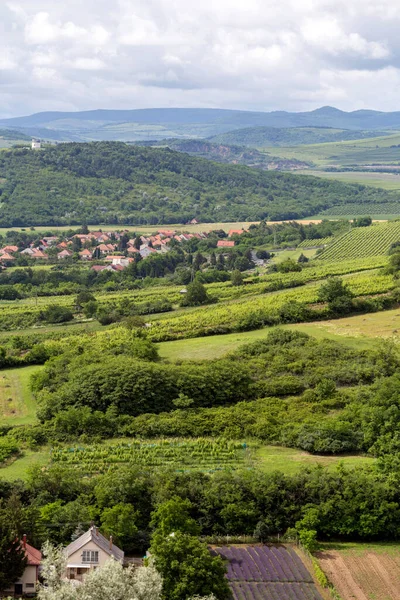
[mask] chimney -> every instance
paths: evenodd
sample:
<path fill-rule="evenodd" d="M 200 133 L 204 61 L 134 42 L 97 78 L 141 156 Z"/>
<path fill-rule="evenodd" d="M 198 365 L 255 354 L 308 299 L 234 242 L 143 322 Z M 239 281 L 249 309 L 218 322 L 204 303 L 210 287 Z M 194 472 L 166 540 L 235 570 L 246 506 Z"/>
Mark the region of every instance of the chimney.
<path fill-rule="evenodd" d="M 24 533 L 22 540 L 23 548 L 26 549 L 27 537 L 26 533 L 25 535 Z"/>
<path fill-rule="evenodd" d="M 112 550 L 113 542 L 113 538 L 110 534 L 109 543 L 109 549 Z"/>

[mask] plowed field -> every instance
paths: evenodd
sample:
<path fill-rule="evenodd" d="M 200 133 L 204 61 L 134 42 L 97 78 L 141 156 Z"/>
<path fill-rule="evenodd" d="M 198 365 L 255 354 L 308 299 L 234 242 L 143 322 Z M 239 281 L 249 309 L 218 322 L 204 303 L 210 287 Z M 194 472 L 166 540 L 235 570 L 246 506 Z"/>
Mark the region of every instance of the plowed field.
<path fill-rule="evenodd" d="M 341 597 L 345 600 L 400 600 L 400 546 L 371 546 L 363 545 L 359 547 L 347 548 L 340 550 L 329 550 L 318 553 L 318 559 L 321 567 Z"/>

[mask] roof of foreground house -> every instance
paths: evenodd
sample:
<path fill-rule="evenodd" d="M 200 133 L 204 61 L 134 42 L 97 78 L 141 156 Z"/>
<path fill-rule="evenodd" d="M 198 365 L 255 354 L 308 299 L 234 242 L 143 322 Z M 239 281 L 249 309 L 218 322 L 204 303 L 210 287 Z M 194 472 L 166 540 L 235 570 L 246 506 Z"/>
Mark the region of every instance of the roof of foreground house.
<path fill-rule="evenodd" d="M 93 542 L 94 543 L 105 552 L 119 561 L 123 561 L 124 557 L 124 552 L 101 534 L 95 526 L 92 526 L 88 531 L 83 534 L 66 547 L 65 551 L 67 556 L 68 557 L 83 547 L 89 542 Z"/>
<path fill-rule="evenodd" d="M 25 550 L 25 554 L 27 558 L 27 564 L 30 565 L 35 566 L 39 566 L 41 563 L 42 556 L 41 551 L 35 548 L 27 543 L 25 543 L 24 550 Z"/>

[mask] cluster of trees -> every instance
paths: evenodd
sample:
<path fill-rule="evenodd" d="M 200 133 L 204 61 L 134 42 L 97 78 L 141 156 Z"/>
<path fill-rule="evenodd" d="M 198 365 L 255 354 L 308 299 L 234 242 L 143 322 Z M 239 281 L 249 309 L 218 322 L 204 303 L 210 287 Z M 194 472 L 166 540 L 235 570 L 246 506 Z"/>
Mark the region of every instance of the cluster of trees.
<path fill-rule="evenodd" d="M 150 547 L 152 554 L 159 557 L 157 568 L 167 582 L 170 565 L 170 577 L 175 577 L 185 569 L 185 554 L 205 558 L 205 547 L 198 542 L 197 535 L 207 536 L 210 541 L 220 536 L 251 535 L 263 540 L 278 534 L 283 535 L 292 528 L 313 508 L 315 517 L 313 527 L 302 525 L 298 529 L 315 529 L 319 539 L 331 539 L 398 540 L 400 511 L 399 472 L 398 464 L 389 471 L 372 467 L 345 468 L 341 465 L 334 471 L 318 468 L 309 468 L 290 475 L 277 471 L 268 474 L 257 469 L 240 471 L 222 471 L 211 474 L 198 471 L 176 472 L 166 468 L 155 470 L 132 465 L 120 466 L 105 474 L 90 478 L 77 476 L 80 472 L 67 466 L 53 465 L 44 470 L 39 467 L 32 469 L 26 482 L 0 483 L 1 511 L 16 535 L 26 533 L 31 543 L 38 548 L 47 539 L 56 544 L 67 544 L 95 520 L 105 535 L 112 531 L 121 547 L 128 552 L 142 552 Z M 188 596 L 203 592 L 218 592 L 205 588 L 190 590 Z M 171 565 L 175 550 L 179 557 L 179 564 Z M 210 563 L 206 570 L 215 571 Z M 125 528 L 124 523 L 133 524 Z"/>
<path fill-rule="evenodd" d="M 387 191 L 305 176 L 301 177 L 279 172 L 265 172 L 237 165 L 222 165 L 167 149 L 130 146 L 117 142 L 96 142 L 87 144 L 64 144 L 46 149 L 39 153 L 33 153 L 28 149 L 16 149 L 1 153 L 0 162 L 2 216 L 0 223 L 2 227 L 12 226 L 78 224 L 84 219 L 89 223 L 130 223 L 134 224 L 185 223 L 194 217 L 209 222 L 255 220 L 267 219 L 274 220 L 293 219 L 316 213 L 342 202 L 357 201 L 365 202 L 390 201 L 392 194 Z"/>
<path fill-rule="evenodd" d="M 303 241 L 309 239 L 322 239 L 348 230 L 348 221 L 330 221 L 326 220 L 319 223 L 313 223 L 305 225 L 294 221 L 280 224 L 268 224 L 265 220 L 258 224 L 251 224 L 246 232 L 232 237 L 239 243 L 239 247 L 251 247 L 266 246 L 271 249 L 276 248 L 294 247 Z"/>
<path fill-rule="evenodd" d="M 381 423 L 383 414 L 374 408 L 387 401 L 391 387 L 396 385 L 396 373 L 400 365 L 400 356 L 395 346 L 385 342 L 376 350 L 357 351 L 330 340 L 317 341 L 303 333 L 277 330 L 269 333 L 264 339 L 242 347 L 222 359 L 174 364 L 160 363 L 155 345 L 142 337 L 144 330 L 120 328 L 88 337 L 71 336 L 67 351 L 62 341 L 52 341 L 34 346 L 37 353 L 44 352 L 46 357 L 53 356 L 33 379 L 33 388 L 38 398 L 40 424 L 32 427 L 20 427 L 4 431 L 1 445 L 5 458 L 24 443 L 34 445 L 73 439 L 98 439 L 112 436 L 153 437 L 222 435 L 230 439 L 257 438 L 265 442 L 300 448 L 312 452 L 334 454 L 353 451 L 369 451 L 382 454 L 386 443 L 388 417 Z M 390 427 L 396 428 L 397 418 L 395 411 Z M 325 372 L 328 361 L 331 369 Z"/>

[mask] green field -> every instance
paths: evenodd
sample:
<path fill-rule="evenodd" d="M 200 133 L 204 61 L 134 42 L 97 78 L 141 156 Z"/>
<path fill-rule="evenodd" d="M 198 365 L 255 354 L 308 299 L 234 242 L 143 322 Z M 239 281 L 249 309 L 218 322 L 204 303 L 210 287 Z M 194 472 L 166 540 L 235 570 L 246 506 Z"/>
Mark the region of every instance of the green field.
<path fill-rule="evenodd" d="M 295 173 L 311 175 L 350 184 L 354 183 L 392 191 L 400 190 L 400 175 L 392 172 L 380 172 L 373 171 L 374 167 L 388 167 L 389 171 L 393 168 L 400 168 L 400 147 L 394 147 L 400 145 L 400 133 L 396 132 L 389 135 L 352 141 L 334 142 L 287 147 L 269 147 L 259 149 L 282 158 L 295 159 L 310 163 L 310 169 L 300 170 Z M 399 209 L 393 213 L 378 213 L 371 215 L 375 218 L 387 219 L 399 214 Z M 356 170 L 334 172 L 324 170 L 333 167 L 338 169 L 349 168 Z M 371 172 L 362 170 L 357 171 L 357 166 L 364 169 L 366 167 L 371 168 Z M 351 218 L 360 215 L 351 213 L 345 216 Z M 333 218 L 338 216 L 331 212 Z"/>
<path fill-rule="evenodd" d="M 274 328 L 267 328 L 246 332 L 212 336 L 158 343 L 160 357 L 166 360 L 209 360 L 220 357 L 235 350 L 241 345 L 259 340 L 265 339 Z M 301 331 L 319 339 L 325 338 L 340 341 L 353 348 L 368 348 L 376 344 L 376 340 L 372 330 L 371 336 L 360 339 L 362 333 L 358 334 L 356 325 L 354 335 L 349 334 L 346 329 L 346 323 L 350 322 L 351 329 L 351 319 L 361 319 L 361 317 L 350 317 L 346 319 L 313 323 L 283 325 L 279 328 Z M 399 311 L 389 311 L 368 316 L 378 319 L 389 313 Z M 337 323 L 337 330 L 333 329 Z M 398 325 L 400 328 L 400 317 Z"/>
<path fill-rule="evenodd" d="M 317 261 L 335 261 L 339 262 L 343 260 L 377 256 L 387 254 L 392 244 L 400 240 L 400 222 L 394 222 L 395 223 L 376 224 L 369 227 L 364 227 L 354 228 L 339 238 L 327 247 L 318 257 Z"/>
<path fill-rule="evenodd" d="M 332 207 L 320 213 L 320 217 L 324 219 L 351 219 L 362 216 L 369 216 L 374 220 L 386 221 L 392 219 L 400 219 L 400 202 L 394 202 L 392 203 L 373 204 L 363 203 L 348 203 Z"/>
<path fill-rule="evenodd" d="M 30 469 L 34 466 L 39 465 L 43 467 L 48 464 L 50 457 L 50 453 L 47 448 L 43 448 L 39 451 L 23 450 L 22 455 L 15 460 L 3 467 L 0 467 L 0 479 L 13 480 L 21 479 L 26 480 Z"/>
<path fill-rule="evenodd" d="M 302 249 L 290 250 L 282 250 L 276 252 L 272 262 L 277 264 L 285 260 L 290 259 L 297 261 L 301 254 L 305 256 L 310 259 L 314 257 L 316 253 L 316 249 L 308 249 L 300 248 Z"/>
<path fill-rule="evenodd" d="M 148 468 L 171 468 L 178 471 L 192 471 L 213 472 L 226 469 L 259 468 L 264 472 L 270 473 L 279 470 L 292 475 L 304 467 L 320 465 L 330 470 L 334 469 L 341 463 L 350 468 L 374 464 L 375 460 L 362 455 L 326 456 L 313 455 L 299 450 L 241 441 L 227 441 L 215 439 L 181 439 L 177 440 L 172 439 L 139 441 L 134 439 L 114 440 L 96 445 L 63 446 L 52 451 L 47 446 L 38 451 L 24 450 L 22 456 L 0 469 L 0 480 L 26 479 L 31 468 L 36 465 L 62 464 L 76 469 L 81 474 L 93 475 L 106 472 L 124 464 L 138 464 Z"/>
<path fill-rule="evenodd" d="M 17 369 L 0 370 L 0 410 L 1 424 L 10 425 L 20 425 L 33 423 L 36 419 L 36 403 L 34 398 L 30 389 L 30 379 L 32 375 L 42 368 L 41 366 L 30 366 Z"/>
<path fill-rule="evenodd" d="M 400 163 L 400 148 L 390 146 L 397 146 L 400 142 L 400 133 L 395 133 L 390 135 L 380 137 L 363 139 L 355 141 L 331 142 L 318 144 L 289 147 L 269 147 L 258 148 L 282 158 L 295 159 L 312 163 L 319 168 L 361 165 L 379 164 L 383 165 Z"/>
<path fill-rule="evenodd" d="M 388 190 L 400 190 L 400 175 L 393 173 L 368 172 L 360 171 L 329 172 L 309 169 L 311 170 L 297 171 L 296 173 L 300 174 L 311 175 L 328 179 L 337 180 L 346 183 L 351 183 L 371 186 Z"/>
<path fill-rule="evenodd" d="M 261 446 L 255 452 L 255 456 L 258 466 L 265 472 L 271 472 L 278 470 L 290 475 L 296 473 L 303 467 L 320 465 L 331 470 L 336 468 L 339 463 L 349 468 L 354 468 L 363 466 L 374 465 L 375 459 L 365 456 L 326 456 L 312 455 L 308 453 L 289 448 L 269 446 Z"/>
<path fill-rule="evenodd" d="M 303 240 L 298 246 L 298 248 L 310 248 L 318 246 L 323 246 L 328 244 L 332 242 L 334 238 L 335 237 L 331 236 L 329 237 L 323 238 L 307 239 Z"/>

